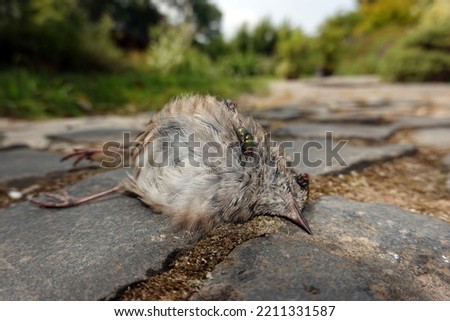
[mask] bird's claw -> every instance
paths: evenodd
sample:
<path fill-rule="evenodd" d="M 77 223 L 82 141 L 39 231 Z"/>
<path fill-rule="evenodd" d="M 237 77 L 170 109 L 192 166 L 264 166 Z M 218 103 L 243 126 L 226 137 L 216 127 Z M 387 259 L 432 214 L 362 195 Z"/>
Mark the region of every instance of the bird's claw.
<path fill-rule="evenodd" d="M 91 157 L 98 151 L 91 148 L 74 148 L 74 151 L 71 153 L 62 158 L 61 161 L 62 162 L 70 158 L 75 158 L 75 163 L 74 161 L 73 166 L 77 166 L 77 164 L 83 160 L 88 160 L 93 161 L 95 160 Z"/>
<path fill-rule="evenodd" d="M 32 198 L 30 201 L 34 204 L 40 207 L 49 208 L 64 208 L 71 207 L 77 205 L 77 199 L 76 199 L 72 197 L 64 190 L 61 194 L 49 193 L 45 193 L 43 194 L 45 198 L 44 199 Z"/>

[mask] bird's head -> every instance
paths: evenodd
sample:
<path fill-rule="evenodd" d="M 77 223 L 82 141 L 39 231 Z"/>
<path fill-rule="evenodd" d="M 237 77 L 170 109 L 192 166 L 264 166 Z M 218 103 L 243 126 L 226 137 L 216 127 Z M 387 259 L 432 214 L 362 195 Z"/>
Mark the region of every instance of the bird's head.
<path fill-rule="evenodd" d="M 305 173 L 297 174 L 291 168 L 287 167 L 286 160 L 282 157 L 278 157 L 272 165 L 265 168 L 264 175 L 261 186 L 258 192 L 258 197 L 254 209 L 256 215 L 272 215 L 286 218 L 293 222 L 310 234 L 313 234 L 305 218 L 302 213 L 309 196 L 309 175 Z"/>

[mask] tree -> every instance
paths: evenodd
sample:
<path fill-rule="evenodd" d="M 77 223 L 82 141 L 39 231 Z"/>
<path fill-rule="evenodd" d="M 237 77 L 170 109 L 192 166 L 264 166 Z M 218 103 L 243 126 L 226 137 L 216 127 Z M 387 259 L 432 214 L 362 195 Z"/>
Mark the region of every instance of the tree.
<path fill-rule="evenodd" d="M 345 43 L 349 41 L 353 35 L 355 28 L 361 20 L 361 16 L 356 12 L 351 12 L 347 13 L 342 13 L 330 18 L 320 27 L 319 34 L 317 38 L 317 48 L 320 56 L 321 64 L 321 73 L 324 75 L 330 75 L 334 73 L 342 53 L 345 48 Z"/>
<path fill-rule="evenodd" d="M 253 50 L 253 46 L 252 39 L 251 35 L 248 29 L 248 25 L 245 23 L 240 26 L 240 27 L 231 41 L 231 45 L 233 49 L 241 53 L 247 53 Z"/>
<path fill-rule="evenodd" d="M 418 17 L 411 8 L 419 1 L 415 0 L 359 0 L 359 11 L 364 18 L 360 23 L 357 30 L 362 33 L 373 31 L 391 25 L 410 25 L 415 23 Z"/>
<path fill-rule="evenodd" d="M 450 22 L 447 20 L 432 24 L 428 24 L 422 25 L 414 29 L 403 38 L 398 45 L 391 49 L 386 56 L 383 62 L 381 71 L 383 76 L 388 80 L 401 81 L 450 81 Z"/>
<path fill-rule="evenodd" d="M 253 50 L 257 53 L 269 56 L 273 54 L 275 50 L 277 39 L 277 30 L 272 24 L 269 18 L 264 18 L 257 24 L 253 32 L 252 39 L 253 46 Z"/>
<path fill-rule="evenodd" d="M 194 31 L 194 44 L 200 49 L 208 51 L 208 45 L 215 43 L 215 44 L 220 43 L 222 35 L 221 34 L 221 24 L 222 14 L 215 4 L 210 3 L 210 0 L 167 0 L 164 2 L 176 11 L 171 20 L 175 24 L 184 24 L 189 23 L 193 25 Z"/>
<path fill-rule="evenodd" d="M 276 38 L 277 39 L 276 46 L 276 56 L 277 64 L 276 71 L 277 75 L 285 78 L 292 79 L 298 78 L 299 76 L 307 74 L 312 74 L 315 70 L 317 66 L 314 55 L 312 51 L 312 40 L 306 36 L 300 28 L 292 28 L 288 23 L 284 23 L 278 30 Z"/>
<path fill-rule="evenodd" d="M 190 5 L 192 6 L 192 10 L 194 17 L 194 21 L 196 28 L 196 34 L 195 38 L 198 43 L 203 44 L 207 44 L 212 41 L 221 37 L 221 24 L 222 14 L 218 8 L 207 0 L 190 0 Z"/>
<path fill-rule="evenodd" d="M 103 16 L 108 15 L 113 19 L 114 24 L 111 34 L 115 42 L 121 47 L 128 50 L 143 50 L 149 45 L 150 41 L 149 29 L 162 21 L 164 17 L 154 2 L 147 0 L 125 0 L 103 1 L 78 0 L 81 8 L 85 11 L 90 22 L 98 22 Z"/>
<path fill-rule="evenodd" d="M 30 4 L 30 0 L 0 0 L 0 26 L 19 20 L 24 21 L 28 20 L 32 13 Z"/>

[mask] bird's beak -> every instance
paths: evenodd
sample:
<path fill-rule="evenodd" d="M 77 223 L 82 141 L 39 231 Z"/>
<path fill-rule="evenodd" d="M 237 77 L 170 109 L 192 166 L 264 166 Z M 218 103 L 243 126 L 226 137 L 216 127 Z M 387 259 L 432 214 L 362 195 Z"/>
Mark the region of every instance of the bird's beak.
<path fill-rule="evenodd" d="M 310 234 L 311 236 L 312 232 L 302 212 L 295 207 L 294 206 L 292 210 L 292 214 L 289 218 L 297 225 L 309 234 Z"/>
<path fill-rule="evenodd" d="M 292 221 L 296 224 L 309 234 L 310 234 L 311 236 L 312 232 L 307 222 L 301 213 L 297 218 Z"/>

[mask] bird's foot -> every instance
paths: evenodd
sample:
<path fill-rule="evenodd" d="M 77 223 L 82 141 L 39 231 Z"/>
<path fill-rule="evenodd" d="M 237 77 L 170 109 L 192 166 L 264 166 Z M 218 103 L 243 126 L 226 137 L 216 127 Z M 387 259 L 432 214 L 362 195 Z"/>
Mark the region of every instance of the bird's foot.
<path fill-rule="evenodd" d="M 75 163 L 74 161 L 73 166 L 75 166 L 80 162 L 83 160 L 87 160 L 94 161 L 92 157 L 93 155 L 102 151 L 101 149 L 87 148 L 74 148 L 73 152 L 67 155 L 61 159 L 61 162 L 67 160 L 71 158 L 75 158 Z"/>
<path fill-rule="evenodd" d="M 79 204 L 79 199 L 71 197 L 67 192 L 63 189 L 62 194 L 48 193 L 43 193 L 44 199 L 32 198 L 30 201 L 34 204 L 40 207 L 49 208 L 66 208 L 75 206 Z"/>
<path fill-rule="evenodd" d="M 75 198 L 70 196 L 64 189 L 61 194 L 49 193 L 44 193 L 44 199 L 31 198 L 33 199 L 29 200 L 34 204 L 40 207 L 49 208 L 65 208 L 77 206 L 88 202 L 92 200 L 104 197 L 104 196 L 119 192 L 121 189 L 121 184 L 107 190 L 81 198 Z"/>

